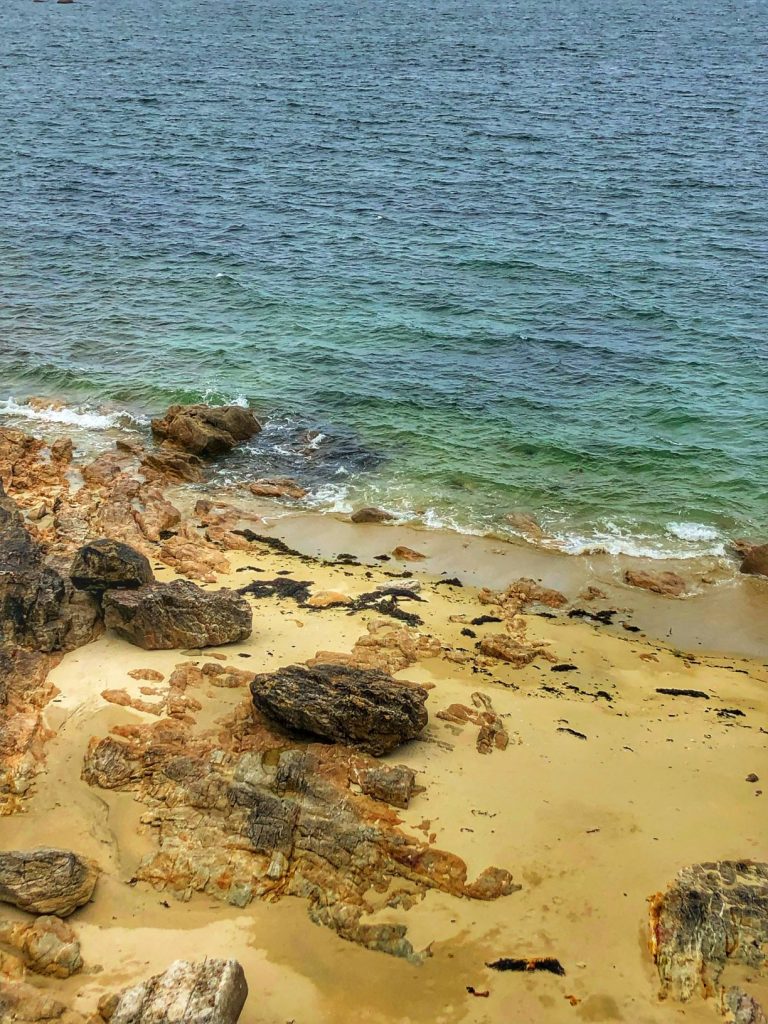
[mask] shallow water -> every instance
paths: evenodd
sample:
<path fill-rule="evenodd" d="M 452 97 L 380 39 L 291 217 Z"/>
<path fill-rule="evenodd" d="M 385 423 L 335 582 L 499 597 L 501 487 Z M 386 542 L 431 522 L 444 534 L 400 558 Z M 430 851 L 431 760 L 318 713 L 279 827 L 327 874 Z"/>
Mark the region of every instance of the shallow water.
<path fill-rule="evenodd" d="M 54 393 L 86 408 L 152 413 L 173 400 L 246 398 L 274 420 L 255 447 L 223 466 L 222 474 L 290 472 L 312 486 L 312 503 L 341 509 L 366 500 L 468 530 L 500 526 L 508 512 L 529 511 L 568 546 L 693 554 L 720 550 L 726 537 L 768 529 L 768 299 L 766 4 L 676 5 L 659 3 L 519 2 L 343 3 L 288 0 L 278 5 L 192 0 L 112 6 L 10 0 L 4 10 L 0 102 L 0 386 L 7 395 Z"/>

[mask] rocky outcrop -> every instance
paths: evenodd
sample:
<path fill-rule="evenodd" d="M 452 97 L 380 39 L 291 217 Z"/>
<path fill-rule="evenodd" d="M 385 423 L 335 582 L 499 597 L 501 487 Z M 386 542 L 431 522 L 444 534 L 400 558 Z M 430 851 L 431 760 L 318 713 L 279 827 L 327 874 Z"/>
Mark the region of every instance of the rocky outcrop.
<path fill-rule="evenodd" d="M 394 514 L 380 508 L 374 507 L 364 507 L 357 510 L 351 514 L 350 518 L 353 523 L 359 524 L 382 523 L 391 521 L 395 519 Z"/>
<path fill-rule="evenodd" d="M 148 650 L 182 648 L 199 648 L 243 641 L 250 635 L 252 628 L 252 613 L 246 600 L 236 592 L 226 589 L 207 591 L 188 581 L 177 580 L 166 584 L 157 583 L 131 591 L 108 591 L 104 597 L 105 624 L 133 644 Z"/>
<path fill-rule="evenodd" d="M 742 573 L 753 575 L 758 575 L 768 577 L 768 544 L 750 546 L 744 551 L 740 569 Z"/>
<path fill-rule="evenodd" d="M 98 867 L 91 861 L 69 851 L 49 848 L 41 848 L 30 851 L 14 851 L 0 852 L 0 900 L 32 913 L 65 917 L 92 899 L 98 876 Z"/>
<path fill-rule="evenodd" d="M 420 963 L 426 954 L 412 948 L 404 925 L 366 920 L 380 905 L 383 892 L 390 911 L 414 905 L 432 888 L 461 898 L 494 899 L 516 891 L 509 872 L 498 867 L 485 870 L 475 881 L 468 880 L 466 864 L 457 856 L 399 830 L 397 813 L 382 802 L 355 791 L 361 772 L 379 763 L 340 745 L 287 743 L 285 734 L 255 713 L 248 700 L 217 733 L 196 734 L 179 721 L 117 727 L 108 737 L 90 742 L 82 776 L 93 786 L 131 791 L 146 807 L 159 847 L 140 864 L 135 877 L 184 900 L 197 890 L 242 907 L 255 898 L 273 901 L 289 894 L 307 899 L 312 920 L 333 928 L 345 939 Z M 199 672 L 189 672 L 189 685 Z"/>
<path fill-rule="evenodd" d="M 768 1020 L 762 1006 L 750 995 L 740 988 L 734 986 L 724 991 L 722 999 L 722 1012 L 727 1024 L 768 1024 Z"/>
<path fill-rule="evenodd" d="M 236 960 L 206 959 L 200 962 L 176 961 L 164 972 L 126 990 L 118 996 L 108 997 L 100 1005 L 101 1016 L 112 1024 L 169 1024 L 176 1021 L 185 1024 L 237 1024 L 248 994 L 248 988 L 242 967 Z"/>
<path fill-rule="evenodd" d="M 25 967 L 38 974 L 60 978 L 67 978 L 81 970 L 82 960 L 79 940 L 70 925 L 57 916 L 41 916 L 31 922 L 11 922 L 0 925 L 0 942 L 17 951 Z"/>
<path fill-rule="evenodd" d="M 529 664 L 539 656 L 549 657 L 549 653 L 545 645 L 527 643 L 510 635 L 501 633 L 491 635 L 482 639 L 477 646 L 481 654 L 507 663 L 516 668 L 521 668 Z"/>
<path fill-rule="evenodd" d="M 404 765 L 391 766 L 376 764 L 358 767 L 355 777 L 363 793 L 375 799 L 403 809 L 408 808 L 415 789 L 415 783 L 416 773 L 410 768 Z"/>
<path fill-rule="evenodd" d="M 70 578 L 77 589 L 100 595 L 108 590 L 119 589 L 127 589 L 132 590 L 154 582 L 154 576 L 148 558 L 125 543 L 103 538 L 90 542 L 79 549 L 73 561 L 70 571 Z"/>
<path fill-rule="evenodd" d="M 45 562 L 42 547 L 29 535 L 15 502 L 6 496 L 0 487 L 0 647 L 11 649 L 22 647 L 45 653 L 74 649 L 97 635 L 99 615 L 97 605 L 86 595 L 76 593 L 71 583 L 55 568 Z"/>
<path fill-rule="evenodd" d="M 298 500 L 306 496 L 308 491 L 291 478 L 281 477 L 277 478 L 262 478 L 250 484 L 249 489 L 254 496 L 263 497 L 287 498 L 289 499 Z"/>
<path fill-rule="evenodd" d="M 695 865 L 682 870 L 666 892 L 656 894 L 650 901 L 651 948 L 661 982 L 661 995 L 685 1002 L 696 994 L 711 996 L 716 994 L 726 964 L 741 964 L 755 971 L 765 970 L 768 960 L 768 864 L 745 861 L 721 861 Z"/>
<path fill-rule="evenodd" d="M 209 457 L 229 451 L 238 444 L 256 435 L 262 426 L 250 410 L 237 405 L 216 407 L 198 404 L 185 406 L 176 405 L 169 408 L 163 417 L 152 420 L 152 430 L 155 437 L 171 442 L 181 448 L 198 456 Z"/>
<path fill-rule="evenodd" d="M 303 665 L 288 666 L 271 673 L 257 675 L 251 685 L 253 701 L 258 710 L 287 729 L 344 744 L 353 745 L 372 754 L 381 755 L 418 736 L 429 721 L 425 705 L 427 691 L 418 686 L 398 682 L 386 673 L 343 665 L 321 664 L 310 667 Z"/>
<path fill-rule="evenodd" d="M 654 573 L 638 570 L 625 570 L 624 581 L 631 586 L 648 590 L 659 595 L 673 597 L 679 597 L 685 594 L 687 587 L 686 582 L 679 574 L 669 571 Z"/>

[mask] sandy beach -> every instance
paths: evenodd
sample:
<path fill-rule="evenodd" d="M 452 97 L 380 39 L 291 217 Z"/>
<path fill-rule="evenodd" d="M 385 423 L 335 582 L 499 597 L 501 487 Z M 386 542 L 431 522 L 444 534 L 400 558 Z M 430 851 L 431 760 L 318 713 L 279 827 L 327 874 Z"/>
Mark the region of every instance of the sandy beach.
<path fill-rule="evenodd" d="M 713 1000 L 659 1001 L 659 979 L 649 948 L 648 898 L 671 883 L 682 868 L 700 862 L 764 858 L 768 836 L 763 780 L 768 779 L 768 636 L 764 629 L 768 584 L 760 578 L 714 579 L 711 565 L 690 573 L 691 597 L 665 598 L 621 583 L 614 559 L 570 557 L 537 548 L 402 526 L 360 525 L 238 495 L 225 510 L 228 535 L 249 523 L 257 531 L 230 550 L 218 534 L 226 569 L 206 572 L 205 591 L 283 580 L 305 583 L 311 601 L 280 594 L 250 594 L 253 633 L 243 642 L 201 650 L 141 650 L 110 630 L 60 658 L 47 679 L 53 688 L 41 711 L 46 734 L 33 782 L 10 814 L 0 818 L 0 850 L 62 845 L 96 861 L 101 871 L 95 897 L 70 919 L 81 943 L 84 969 L 66 980 L 27 975 L 25 981 L 85 1017 L 95 1012 L 99 998 L 162 971 L 176 958 L 233 957 L 243 965 L 250 992 L 241 1020 L 247 1024 L 350 1022 L 521 1022 L 714 1020 Z M 112 734 L 183 725 L 189 746 L 212 736 L 223 748 L 238 729 L 240 748 L 280 752 L 314 748 L 311 738 L 247 739 L 255 715 L 244 677 L 314 660 L 373 655 L 394 677 L 427 687 L 429 722 L 422 735 L 378 759 L 385 765 L 408 765 L 418 785 L 406 809 L 381 804 L 373 819 L 430 850 L 447 851 L 464 861 L 469 881 L 491 865 L 512 875 L 511 892 L 488 899 L 468 898 L 418 877 L 403 900 L 396 876 L 366 892 L 361 925 L 403 925 L 419 963 L 367 948 L 310 919 L 306 899 L 276 890 L 239 907 L 207 881 L 184 885 L 152 864 L 160 843 L 193 841 L 172 823 L 173 801 L 140 782 L 103 788 L 82 777 L 89 750 Z M 212 546 L 211 511 L 200 520 L 199 489 L 174 486 L 164 492 L 206 551 Z M 394 605 L 422 620 L 415 624 L 349 603 L 379 587 L 415 584 L 419 593 Z M 521 666 L 484 654 L 481 645 L 503 630 L 513 633 L 533 656 Z M 556 958 L 564 974 L 499 972 L 487 966 L 500 958 Z M 536 580 L 535 596 L 509 619 L 502 591 L 520 579 Z M 728 983 L 747 983 L 753 997 L 766 999 L 766 982 L 748 970 L 728 966 Z M 506 740 L 481 751 L 478 716 L 487 712 Z M 156 580 L 164 582 L 183 576 L 151 542 Z M 173 678 L 183 666 L 186 706 L 173 705 Z M 29 509 L 35 487 L 12 484 L 9 491 Z M 403 560 L 390 554 L 401 545 L 426 557 Z M 29 916 L 6 906 L 1 918 L 21 922 Z M 232 669 L 234 683 L 212 683 Z M 102 487 L 97 504 L 103 510 L 109 490 Z"/>

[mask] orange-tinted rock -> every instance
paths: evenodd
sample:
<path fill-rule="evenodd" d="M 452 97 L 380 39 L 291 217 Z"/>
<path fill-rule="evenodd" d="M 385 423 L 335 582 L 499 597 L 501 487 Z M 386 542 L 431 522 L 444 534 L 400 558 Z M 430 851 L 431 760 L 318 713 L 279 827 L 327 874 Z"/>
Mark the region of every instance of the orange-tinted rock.
<path fill-rule="evenodd" d="M 424 560 L 427 556 L 424 554 L 404 545 L 397 546 L 391 553 L 393 557 L 399 560 L 410 561 L 412 562 Z"/>
<path fill-rule="evenodd" d="M 228 406 L 214 407 L 199 404 L 186 406 L 171 406 L 163 417 L 152 419 L 152 430 L 154 435 L 198 456 L 212 456 L 229 451 L 238 444 L 251 438 L 261 430 L 261 425 L 249 409 L 238 406 Z"/>
<path fill-rule="evenodd" d="M 648 590 L 659 595 L 675 597 L 682 596 L 686 591 L 686 582 L 679 574 L 669 571 L 654 573 L 641 570 L 625 570 L 624 579 L 628 585 Z"/>

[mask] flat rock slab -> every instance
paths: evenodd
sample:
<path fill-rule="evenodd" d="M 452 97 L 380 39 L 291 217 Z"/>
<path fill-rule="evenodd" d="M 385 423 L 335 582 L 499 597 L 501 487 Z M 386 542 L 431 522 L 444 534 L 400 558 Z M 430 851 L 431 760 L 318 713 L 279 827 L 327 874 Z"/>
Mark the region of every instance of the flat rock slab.
<path fill-rule="evenodd" d="M 104 597 L 105 625 L 132 643 L 147 650 L 199 648 L 243 641 L 250 636 L 252 629 L 252 613 L 246 599 L 232 590 L 207 591 L 188 581 L 177 580 L 170 583 L 155 583 L 136 590 L 108 591 Z"/>
<path fill-rule="evenodd" d="M 655 895 L 650 904 L 651 944 L 661 983 L 661 994 L 685 1002 L 697 993 L 706 996 L 715 995 L 726 963 L 740 964 L 757 971 L 764 970 L 768 961 L 768 864 L 748 861 L 721 861 L 695 865 L 683 869 L 666 892 Z"/>
<path fill-rule="evenodd" d="M 123 992 L 112 1006 L 105 1007 L 110 1024 L 237 1024 L 249 991 L 241 964 L 234 960 L 208 959 L 201 962 L 175 961 L 165 972 Z"/>
<path fill-rule="evenodd" d="M 372 754 L 381 755 L 418 736 L 429 720 L 425 705 L 427 691 L 421 687 L 397 681 L 384 672 L 336 664 L 322 664 L 311 667 L 300 665 L 289 666 L 270 673 L 257 675 L 251 685 L 253 701 L 258 710 L 288 729 L 317 736 L 331 741 L 355 746 Z"/>
<path fill-rule="evenodd" d="M 59 849 L 40 848 L 35 850 L 0 852 L 0 901 L 12 904 L 22 910 L 34 913 L 64 917 L 91 900 L 100 870 L 95 863 L 72 852 Z"/>

